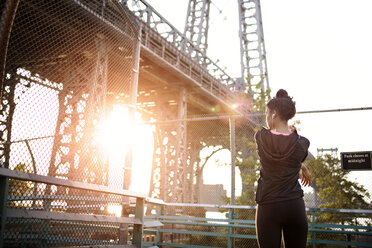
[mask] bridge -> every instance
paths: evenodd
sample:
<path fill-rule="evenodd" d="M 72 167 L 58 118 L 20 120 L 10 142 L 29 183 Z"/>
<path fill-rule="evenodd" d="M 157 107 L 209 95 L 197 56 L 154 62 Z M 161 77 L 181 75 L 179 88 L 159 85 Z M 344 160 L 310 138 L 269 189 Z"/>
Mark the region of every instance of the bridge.
<path fill-rule="evenodd" d="M 31 85 L 37 84 L 52 90 L 58 95 L 59 109 L 55 134 L 43 135 L 40 139 L 55 135 L 48 175 L 53 176 L 60 167 L 74 164 L 74 156 L 82 156 L 84 150 L 86 156 L 97 148 L 87 144 L 94 138 L 86 130 L 94 128 L 99 120 L 116 102 L 128 105 L 132 115 L 135 110 L 145 114 L 145 118 L 155 120 L 163 125 L 157 125 L 159 147 L 162 140 L 169 139 L 166 150 L 176 150 L 174 154 L 157 154 L 159 162 L 161 156 L 168 156 L 168 164 L 172 164 L 165 174 L 174 174 L 174 180 L 163 186 L 157 182 L 151 182 L 153 196 L 167 200 L 170 195 L 178 202 L 191 202 L 192 192 L 185 189 L 190 187 L 193 173 L 191 168 L 187 168 L 187 150 L 192 137 L 187 138 L 194 126 L 190 123 L 187 128 L 186 119 L 193 117 L 227 115 L 237 115 L 244 116 L 253 112 L 251 109 L 253 96 L 245 91 L 245 86 L 229 76 L 215 63 L 205 55 L 206 50 L 185 36 L 203 35 L 187 31 L 184 35 L 176 29 L 148 4 L 144 1 L 129 3 L 98 1 L 68 1 L 54 5 L 43 1 L 20 2 L 9 41 L 6 68 L 9 77 L 4 81 L 3 102 L 10 114 L 4 114 L 6 121 L 2 124 L 7 136 L 2 144 L 4 167 L 9 168 L 9 152 L 11 144 L 4 142 L 12 136 L 12 116 L 17 104 L 10 99 L 16 97 L 21 98 L 22 94 L 15 96 L 18 82 L 22 81 L 23 95 Z M 221 125 L 217 121 L 204 124 L 205 130 L 198 134 L 197 143 L 201 141 L 200 133 L 207 138 L 213 139 L 221 128 L 228 136 L 228 125 Z M 129 187 L 131 175 L 131 160 L 126 161 L 125 188 Z M 161 173 L 165 170 L 164 161 L 156 164 L 153 169 L 154 173 Z M 81 168 L 67 172 L 70 179 L 75 179 Z M 93 162 L 102 167 L 103 157 L 90 157 L 101 162 Z M 189 10 L 191 16 L 197 10 Z M 58 164 L 58 159 L 67 161 Z M 85 105 L 78 107 L 78 101 Z M 74 145 L 71 140 L 78 139 Z M 198 157 L 198 150 L 193 153 Z M 66 153 L 60 151 L 68 148 Z M 153 178 L 161 178 L 154 174 Z"/>
<path fill-rule="evenodd" d="M 171 215 L 187 215 L 204 218 L 206 209 L 192 208 L 193 204 L 200 202 L 200 180 L 203 168 L 199 154 L 206 146 L 230 150 L 233 166 L 237 152 L 245 160 L 255 151 L 247 145 L 252 141 L 254 131 L 262 122 L 261 116 L 255 114 L 255 103 L 269 88 L 259 0 L 239 0 L 241 56 L 241 78 L 236 79 L 229 76 L 214 62 L 206 56 L 210 0 L 190 0 L 184 33 L 179 31 L 144 0 L 129 1 L 83 0 L 49 1 L 45 0 L 7 1 L 2 7 L 1 40 L 3 46 L 0 126 L 1 198 L 4 203 L 1 209 L 1 244 L 10 247 L 18 247 L 19 241 L 26 245 L 44 247 L 56 246 L 109 245 L 127 246 L 129 241 L 142 248 L 145 232 L 154 240 L 146 245 L 168 245 L 175 237 L 159 234 L 162 226 L 188 225 L 181 221 L 167 221 L 163 215 L 165 210 Z M 128 125 L 120 127 L 134 133 L 135 116 L 140 114 L 144 125 L 152 126 L 153 136 L 152 170 L 149 196 L 128 191 L 132 180 L 133 160 L 133 149 L 130 145 L 121 151 L 117 161 L 103 149 L 99 139 L 102 122 L 116 109 L 124 106 Z M 239 223 L 230 219 L 226 226 L 228 234 L 214 236 L 228 237 L 230 247 L 234 238 L 254 239 L 251 233 L 234 234 L 232 229 L 244 226 L 249 229 L 250 222 Z M 191 235 L 204 235 L 200 233 L 184 232 L 181 241 L 190 240 Z M 115 217 L 109 208 L 120 205 L 120 217 Z M 204 222 L 195 225 L 208 226 L 210 220 L 190 219 Z M 111 170 L 115 162 L 124 170 Z M 230 210 L 230 218 L 234 218 L 234 211 Z M 213 205 L 204 208 L 221 208 Z M 368 215 L 369 211 L 357 214 Z M 252 170 L 242 173 L 256 173 Z"/>

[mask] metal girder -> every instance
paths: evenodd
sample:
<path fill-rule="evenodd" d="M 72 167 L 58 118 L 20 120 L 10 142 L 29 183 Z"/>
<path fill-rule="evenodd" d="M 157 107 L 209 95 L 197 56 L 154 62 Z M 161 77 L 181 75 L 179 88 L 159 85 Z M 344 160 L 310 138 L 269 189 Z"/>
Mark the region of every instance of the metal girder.
<path fill-rule="evenodd" d="M 248 91 L 254 98 L 255 94 L 255 89 L 265 90 L 269 88 L 269 84 L 266 59 L 266 54 L 261 13 L 260 0 L 238 0 L 239 16 L 239 33 L 240 39 L 241 61 L 241 78 L 242 90 Z M 247 85 L 249 89 L 246 89 Z M 247 83 L 243 83 L 247 81 Z"/>
<path fill-rule="evenodd" d="M 209 16 L 210 5 L 211 1 L 209 0 L 189 0 L 189 2 L 186 19 L 184 34 L 199 50 L 206 54 L 208 45 L 208 40 Z M 196 57 L 199 54 L 195 53 Z M 190 55 L 193 56 L 193 54 Z"/>
<path fill-rule="evenodd" d="M 180 120 L 177 125 L 177 145 L 176 147 L 177 161 L 175 169 L 175 175 L 178 175 L 178 179 L 176 176 L 176 193 L 178 202 L 188 202 L 186 200 L 187 184 L 188 179 L 187 178 L 187 123 L 185 119 L 187 116 L 187 92 L 185 88 L 181 88 L 179 93 L 178 106 L 178 120 Z"/>
<path fill-rule="evenodd" d="M 5 79 L 1 97 L 0 124 L 0 161 L 4 168 L 9 168 L 10 151 L 11 143 L 12 122 L 15 109 L 16 105 L 15 94 L 15 89 L 17 84 L 19 84 L 19 77 L 16 72 L 14 72 L 8 75 L 7 75 Z"/>
<path fill-rule="evenodd" d="M 172 125 L 165 125 L 167 126 L 157 125 L 156 127 L 154 147 L 153 161 L 150 190 L 150 195 L 155 198 L 159 198 L 166 201 L 179 202 L 185 202 L 187 187 L 187 149 L 187 132 L 186 128 L 187 123 L 185 119 L 187 116 L 187 93 L 185 88 L 181 88 L 177 102 L 178 106 L 178 112 L 172 114 L 177 116 L 180 121 Z M 157 106 L 157 110 L 165 120 L 168 116 L 168 103 L 164 101 L 165 102 L 158 101 L 156 105 Z"/>
<path fill-rule="evenodd" d="M 94 130 L 98 123 L 100 118 L 105 117 L 106 105 L 107 77 L 108 57 L 105 41 L 97 37 L 96 42 L 97 52 L 95 62 L 91 62 L 83 58 L 79 55 L 69 58 L 70 66 L 65 76 L 64 88 L 59 95 L 59 111 L 56 128 L 56 136 L 54 141 L 48 175 L 51 176 L 56 176 L 57 170 L 62 166 L 68 168 L 67 177 L 71 180 L 83 179 L 86 175 L 88 181 L 92 183 L 104 184 L 108 180 L 107 169 L 107 161 L 95 142 L 93 142 L 94 136 Z M 51 190 L 47 186 L 47 194 Z"/>

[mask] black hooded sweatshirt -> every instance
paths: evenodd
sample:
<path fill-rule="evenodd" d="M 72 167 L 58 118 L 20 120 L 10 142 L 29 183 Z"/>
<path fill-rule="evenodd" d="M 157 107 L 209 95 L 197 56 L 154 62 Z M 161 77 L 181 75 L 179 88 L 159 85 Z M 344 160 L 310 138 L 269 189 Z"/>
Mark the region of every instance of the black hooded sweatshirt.
<path fill-rule="evenodd" d="M 303 192 L 300 184 L 298 180 L 302 162 L 306 159 L 310 143 L 308 139 L 299 135 L 296 131 L 287 136 L 283 135 L 274 134 L 269 130 L 263 128 L 255 134 L 255 138 L 257 147 L 257 151 L 260 159 L 260 176 L 258 180 L 258 185 L 256 195 L 256 202 L 261 205 L 264 204 L 277 202 L 296 199 L 303 197 Z"/>

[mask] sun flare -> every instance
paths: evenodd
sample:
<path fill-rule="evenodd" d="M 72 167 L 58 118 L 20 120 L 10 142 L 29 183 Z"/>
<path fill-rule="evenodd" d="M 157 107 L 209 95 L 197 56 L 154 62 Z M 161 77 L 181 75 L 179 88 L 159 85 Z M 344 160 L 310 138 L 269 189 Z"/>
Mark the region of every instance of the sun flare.
<path fill-rule="evenodd" d="M 120 155 L 118 151 L 124 152 L 129 144 L 130 136 L 131 132 L 129 132 L 130 128 L 130 122 L 128 116 L 128 110 L 125 106 L 115 105 L 112 111 L 108 114 L 107 118 L 102 121 L 99 126 L 99 138 L 101 146 L 104 151 L 109 154 L 110 158 L 113 155 Z"/>
<path fill-rule="evenodd" d="M 130 120 L 128 108 L 122 105 L 115 105 L 112 110 L 107 116 L 108 117 L 100 122 L 97 138 L 101 148 L 108 157 L 109 165 L 109 186 L 122 187 L 123 185 L 124 175 L 125 157 L 130 147 L 132 154 L 132 172 L 130 190 L 147 194 L 149 190 L 151 171 L 153 148 L 153 131 L 151 126 L 147 125 L 139 124 L 142 120 L 140 113 L 136 113 L 134 120 Z"/>

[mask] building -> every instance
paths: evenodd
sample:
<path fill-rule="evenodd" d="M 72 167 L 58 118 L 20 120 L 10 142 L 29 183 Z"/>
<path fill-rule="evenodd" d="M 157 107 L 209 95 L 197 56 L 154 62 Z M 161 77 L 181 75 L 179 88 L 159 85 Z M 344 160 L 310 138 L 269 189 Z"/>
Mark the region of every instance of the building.
<path fill-rule="evenodd" d="M 200 204 L 206 204 L 223 205 L 227 203 L 223 201 L 223 199 L 227 193 L 223 186 L 223 184 L 216 184 L 214 185 L 202 184 L 200 188 L 200 195 L 199 200 L 200 198 Z"/>

